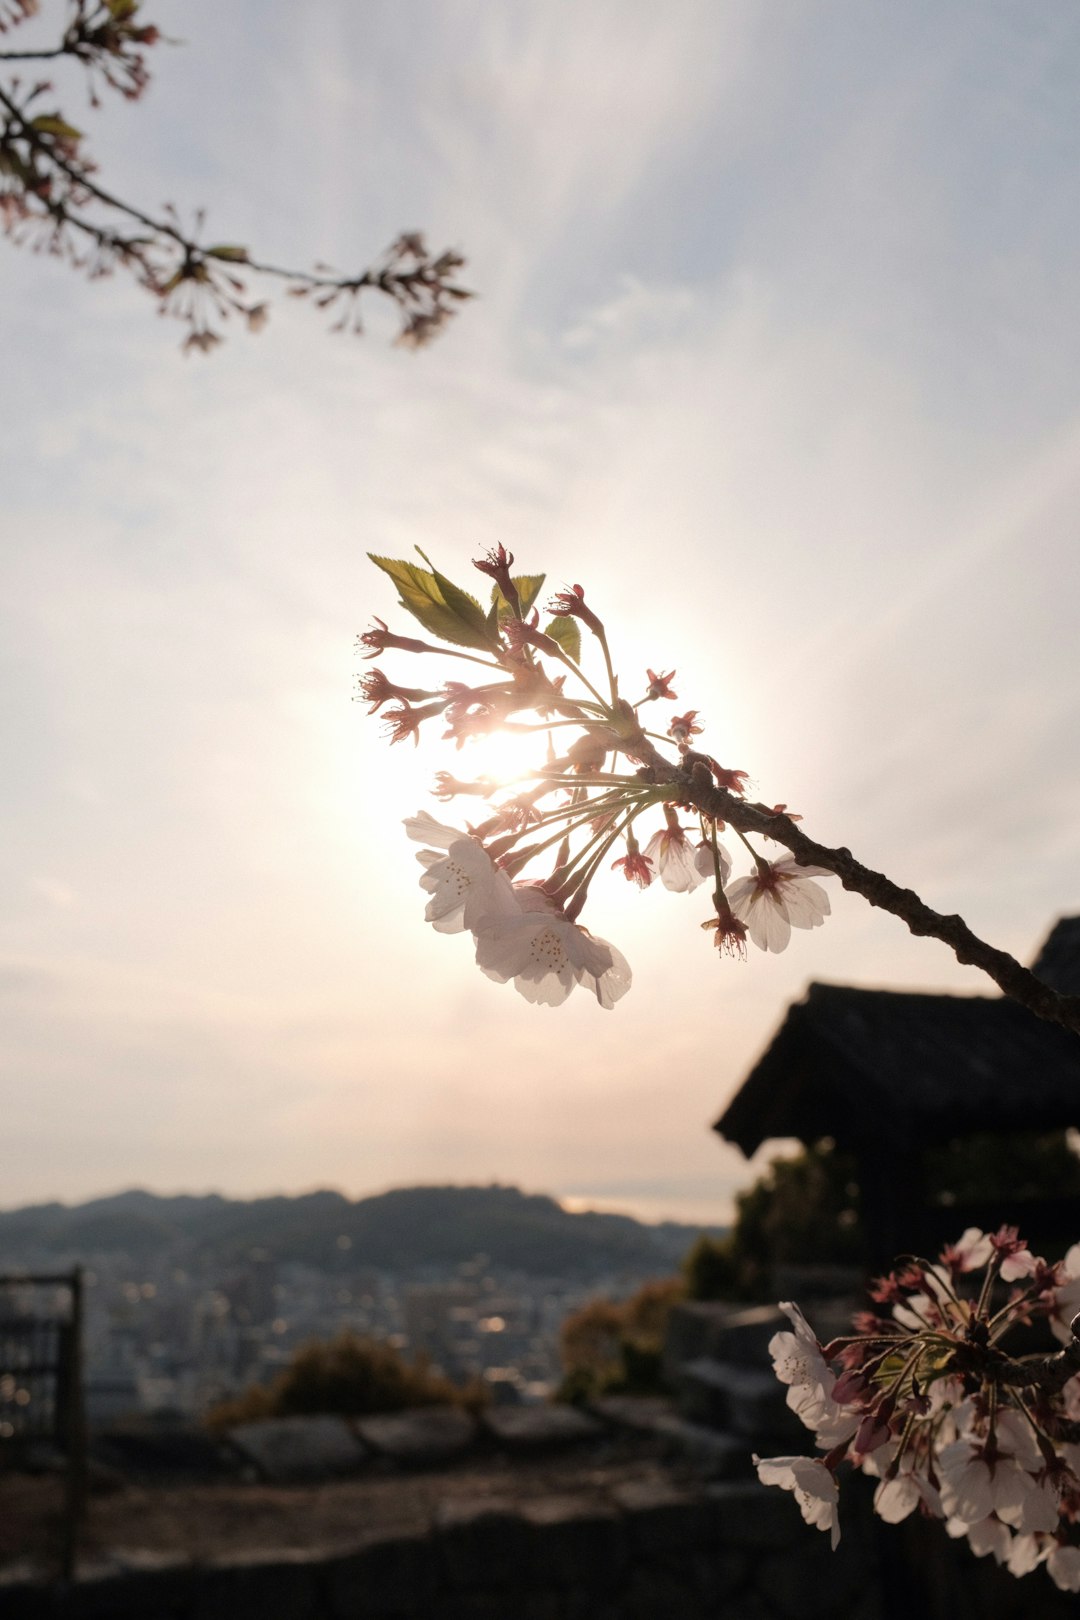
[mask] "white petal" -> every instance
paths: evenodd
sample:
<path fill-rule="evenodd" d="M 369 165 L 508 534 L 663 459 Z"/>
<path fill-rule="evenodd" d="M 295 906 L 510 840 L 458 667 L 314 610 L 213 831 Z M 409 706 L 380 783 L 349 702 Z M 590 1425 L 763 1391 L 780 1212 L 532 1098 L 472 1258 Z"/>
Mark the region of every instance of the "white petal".
<path fill-rule="evenodd" d="M 403 824 L 409 837 L 415 841 L 425 844 L 435 849 L 448 850 L 453 843 L 469 837 L 465 830 L 449 827 L 439 822 L 427 811 L 420 811 L 413 817 L 406 819 Z"/>
<path fill-rule="evenodd" d="M 807 880 L 782 885 L 781 898 L 792 926 L 803 928 L 812 928 L 821 925 L 825 916 L 830 914 L 831 909 L 828 895 L 818 884 Z"/>
<path fill-rule="evenodd" d="M 911 1474 L 903 1473 L 890 1480 L 883 1480 L 874 1491 L 874 1509 L 885 1522 L 892 1524 L 899 1523 L 912 1513 L 920 1501 L 920 1492 Z"/>

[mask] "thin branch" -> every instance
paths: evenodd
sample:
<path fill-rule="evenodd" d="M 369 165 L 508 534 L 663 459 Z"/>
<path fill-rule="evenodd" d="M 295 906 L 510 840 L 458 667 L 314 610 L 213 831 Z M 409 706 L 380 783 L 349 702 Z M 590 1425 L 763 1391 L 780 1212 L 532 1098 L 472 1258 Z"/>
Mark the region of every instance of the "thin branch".
<path fill-rule="evenodd" d="M 629 745 L 634 755 L 644 763 L 643 778 L 678 789 L 670 796 L 721 822 L 729 824 L 740 834 L 752 833 L 774 840 L 788 849 L 801 866 L 821 866 L 838 877 L 845 888 L 862 896 L 870 905 L 888 911 L 906 924 L 913 935 L 935 938 L 947 946 L 961 964 L 976 966 L 993 980 L 1004 994 L 1040 1018 L 1080 1034 L 1080 995 L 1064 995 L 1049 987 L 1007 953 L 982 941 L 958 914 L 942 915 L 924 902 L 918 894 L 859 862 L 846 847 L 831 848 L 812 839 L 788 816 L 742 798 L 715 783 L 703 758 L 692 755 L 690 765 L 675 765 L 656 750 L 643 734 Z"/>

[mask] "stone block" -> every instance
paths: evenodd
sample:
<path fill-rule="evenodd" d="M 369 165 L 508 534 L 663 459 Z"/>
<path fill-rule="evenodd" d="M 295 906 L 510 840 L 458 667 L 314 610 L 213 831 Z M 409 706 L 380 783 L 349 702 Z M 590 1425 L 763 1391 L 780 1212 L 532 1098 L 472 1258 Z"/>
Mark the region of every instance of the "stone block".
<path fill-rule="evenodd" d="M 55 1613 L 52 1587 L 47 1584 L 43 1571 L 26 1559 L 0 1568 L 0 1614 L 7 1620 L 51 1620 Z"/>
<path fill-rule="evenodd" d="M 564 1620 L 562 1607 L 558 1594 L 522 1590 L 511 1593 L 471 1592 L 457 1592 L 440 1599 L 437 1610 L 437 1620 Z M 422 1620 L 429 1620 L 425 1613 Z"/>
<path fill-rule="evenodd" d="M 701 1473 L 710 1479 L 729 1479 L 748 1476 L 752 1473 L 751 1448 L 746 1439 L 739 1439 L 702 1424 L 697 1424 L 676 1416 L 666 1416 L 657 1423 L 654 1432 L 672 1455 L 690 1460 Z"/>
<path fill-rule="evenodd" d="M 321 1582 L 325 1597 L 325 1611 L 330 1620 L 373 1620 L 377 1617 L 405 1615 L 425 1616 L 433 1612 L 439 1572 L 436 1548 L 431 1535 L 397 1536 L 375 1537 L 347 1555 L 331 1559 L 324 1568 Z"/>
<path fill-rule="evenodd" d="M 590 1592 L 575 1592 L 566 1594 L 559 1612 L 560 1620 L 626 1620 L 626 1612 L 620 1599 L 599 1600 L 595 1594 Z M 675 1620 L 675 1617 L 665 1617 L 665 1620 Z"/>
<path fill-rule="evenodd" d="M 272 1483 L 289 1483 L 321 1480 L 349 1475 L 360 1470 L 367 1459 L 367 1452 L 346 1420 L 339 1416 L 325 1414 L 268 1419 L 237 1426 L 227 1433 L 230 1443 L 244 1460 L 255 1467 L 261 1478 Z"/>
<path fill-rule="evenodd" d="M 675 1305 L 670 1314 L 665 1343 L 663 1363 L 666 1379 L 674 1386 L 677 1382 L 679 1368 L 687 1362 L 708 1356 L 745 1366 L 769 1368 L 768 1344 L 774 1333 L 791 1325 L 776 1306 L 736 1306 L 720 1302 L 685 1301 Z"/>
<path fill-rule="evenodd" d="M 639 1549 L 645 1556 L 707 1545 L 714 1539 L 714 1517 L 709 1501 L 700 1493 L 681 1489 L 666 1481 L 643 1480 L 626 1482 L 613 1488 L 611 1495 L 616 1507 L 623 1513 L 632 1555 Z"/>
<path fill-rule="evenodd" d="M 271 1615 L 277 1620 L 322 1620 L 321 1589 L 324 1555 L 318 1551 L 282 1549 L 238 1551 L 216 1558 L 194 1573 L 191 1620 L 262 1620 Z"/>
<path fill-rule="evenodd" d="M 666 1397 L 644 1397 L 624 1395 L 599 1396 L 588 1403 L 588 1410 L 606 1424 L 638 1432 L 647 1433 L 654 1431 L 659 1423 L 675 1414 L 674 1402 Z"/>
<path fill-rule="evenodd" d="M 692 1587 L 672 1573 L 644 1566 L 634 1569 L 623 1596 L 623 1612 L 628 1620 L 704 1620 L 708 1620 L 708 1613 L 705 1605 Z"/>
<path fill-rule="evenodd" d="M 724 1482 L 707 1485 L 704 1492 L 713 1509 L 715 1534 L 722 1545 L 738 1548 L 772 1549 L 796 1546 L 807 1529 L 793 1496 L 776 1488 L 766 1487 L 754 1479 L 743 1482 Z"/>
<path fill-rule="evenodd" d="M 821 1536 L 821 1546 L 811 1544 L 781 1553 L 771 1553 L 762 1558 L 755 1573 L 755 1586 L 773 1612 L 789 1620 L 847 1620 L 858 1592 L 849 1569 L 845 1571 L 842 1561 L 832 1555 L 827 1537 Z"/>
<path fill-rule="evenodd" d="M 523 1575 L 529 1566 L 532 1531 L 515 1504 L 494 1497 L 465 1498 L 451 1497 L 441 1502 L 436 1512 L 435 1523 L 443 1570 L 450 1586 L 487 1589 L 523 1584 Z"/>
<path fill-rule="evenodd" d="M 768 1369 L 742 1366 L 706 1356 L 683 1364 L 678 1373 L 679 1403 L 681 1414 L 689 1420 L 715 1426 L 735 1435 L 754 1440 L 767 1438 L 791 1441 L 805 1439 L 805 1429 L 786 1403 L 787 1388 Z"/>
<path fill-rule="evenodd" d="M 542 1450 L 599 1438 L 604 1432 L 600 1423 L 586 1413 L 566 1404 L 547 1404 L 543 1405 L 494 1407 L 481 1416 L 482 1427 L 497 1441 L 509 1449 L 526 1450 Z"/>
<path fill-rule="evenodd" d="M 419 1408 L 397 1414 L 363 1419 L 357 1425 L 361 1440 L 375 1451 L 402 1465 L 411 1466 L 427 1466 L 449 1460 L 467 1451 L 476 1442 L 477 1430 L 474 1420 L 460 1408 L 447 1406 Z"/>
<path fill-rule="evenodd" d="M 571 1590 L 582 1588 L 603 1591 L 615 1586 L 624 1571 L 627 1560 L 627 1544 L 624 1523 L 613 1507 L 590 1498 L 567 1496 L 551 1496 L 524 1502 L 520 1510 L 533 1531 L 531 1559 L 534 1582 Z"/>
<path fill-rule="evenodd" d="M 97 1573 L 81 1579 L 72 1592 L 63 1611 L 66 1620 L 95 1620 L 96 1616 L 109 1617 L 131 1616 L 133 1620 L 156 1620 L 160 1617 L 185 1616 L 194 1604 L 197 1579 L 190 1557 L 185 1554 L 139 1549 L 114 1548 L 110 1550 L 107 1564 Z"/>

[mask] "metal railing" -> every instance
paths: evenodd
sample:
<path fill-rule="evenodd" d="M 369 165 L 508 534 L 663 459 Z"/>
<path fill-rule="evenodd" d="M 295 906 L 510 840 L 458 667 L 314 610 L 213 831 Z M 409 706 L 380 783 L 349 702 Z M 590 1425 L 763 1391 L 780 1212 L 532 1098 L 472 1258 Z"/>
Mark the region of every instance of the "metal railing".
<path fill-rule="evenodd" d="M 83 1276 L 80 1266 L 63 1274 L 0 1274 L 0 1467 L 27 1462 L 35 1447 L 51 1447 L 63 1457 L 65 1484 L 60 1560 L 62 1578 L 69 1581 L 74 1574 L 86 1495 L 86 1440 L 82 1379 Z"/>

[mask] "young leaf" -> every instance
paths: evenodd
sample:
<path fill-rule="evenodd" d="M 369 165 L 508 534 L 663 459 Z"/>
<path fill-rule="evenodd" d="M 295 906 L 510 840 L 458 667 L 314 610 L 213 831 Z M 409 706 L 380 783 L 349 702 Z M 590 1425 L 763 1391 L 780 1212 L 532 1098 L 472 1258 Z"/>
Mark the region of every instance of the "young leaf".
<path fill-rule="evenodd" d="M 518 591 L 520 610 L 523 618 L 529 612 L 542 586 L 546 576 L 542 574 L 511 577 Z M 495 584 L 492 591 L 492 601 L 500 621 L 510 616 L 511 609 L 499 587 Z"/>
<path fill-rule="evenodd" d="M 485 651 L 492 651 L 493 637 L 487 628 L 483 612 L 477 602 L 434 571 L 423 569 L 407 561 L 388 559 L 369 554 L 370 560 L 390 577 L 398 589 L 400 604 L 432 634 L 453 644 Z"/>
<path fill-rule="evenodd" d="M 212 258 L 231 262 L 246 263 L 248 259 L 248 251 L 246 247 L 234 245 L 219 244 L 205 249 L 206 256 Z"/>
<path fill-rule="evenodd" d="M 581 651 L 581 637 L 579 624 L 571 617 L 555 617 L 545 626 L 545 633 L 559 643 L 565 653 L 576 663 L 580 663 Z"/>
<path fill-rule="evenodd" d="M 447 606 L 478 635 L 483 636 L 486 650 L 497 650 L 499 646 L 498 636 L 491 632 L 485 613 L 478 600 L 471 594 L 456 585 L 436 568 L 420 547 L 415 548 L 429 568 Z"/>
<path fill-rule="evenodd" d="M 69 141 L 76 141 L 82 138 L 82 132 L 69 124 L 59 116 L 51 115 L 41 115 L 30 120 L 30 127 L 38 133 Z"/>

